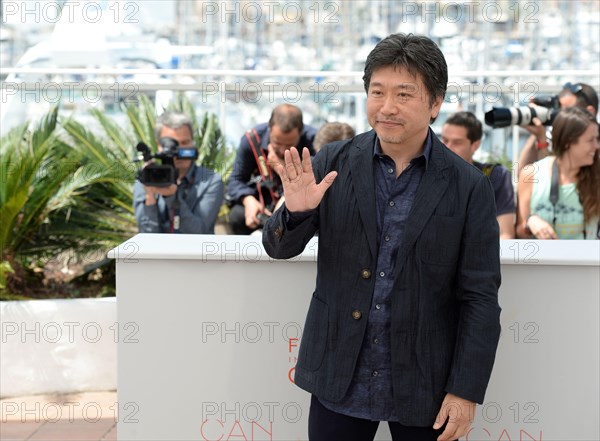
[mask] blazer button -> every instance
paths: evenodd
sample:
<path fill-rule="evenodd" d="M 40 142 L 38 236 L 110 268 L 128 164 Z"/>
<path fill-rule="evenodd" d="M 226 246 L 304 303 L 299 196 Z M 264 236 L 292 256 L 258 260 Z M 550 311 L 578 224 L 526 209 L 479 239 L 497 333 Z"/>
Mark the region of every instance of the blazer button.
<path fill-rule="evenodd" d="M 280 239 L 282 237 L 283 231 L 281 227 L 277 227 L 274 232 L 276 238 Z"/>
<path fill-rule="evenodd" d="M 356 320 L 360 320 L 362 316 L 362 315 L 361 311 L 357 310 L 353 310 L 355 311 L 352 311 L 352 318 Z"/>
<path fill-rule="evenodd" d="M 363 269 L 361 272 L 361 274 L 362 278 L 367 279 L 371 277 L 371 271 L 367 269 Z"/>

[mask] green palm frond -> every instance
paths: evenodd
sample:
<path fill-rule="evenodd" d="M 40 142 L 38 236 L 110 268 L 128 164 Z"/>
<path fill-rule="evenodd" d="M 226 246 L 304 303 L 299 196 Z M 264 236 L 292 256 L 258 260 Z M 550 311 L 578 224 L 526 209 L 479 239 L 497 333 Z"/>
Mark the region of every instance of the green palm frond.
<path fill-rule="evenodd" d="M 132 163 L 135 145 L 142 140 L 156 153 L 154 126 L 157 112 L 152 102 L 145 96 L 140 96 L 138 103 L 124 106 L 128 127 L 123 127 L 99 110 L 92 110 L 91 115 L 99 124 L 99 129 L 92 130 L 72 118 L 58 120 L 58 107 L 53 107 L 36 125 L 24 124 L 12 130 L 0 140 L 0 289 L 5 286 L 6 278 L 11 276 L 14 265 L 25 259 L 39 260 L 67 251 L 81 253 L 98 250 L 107 251 L 137 232 L 133 209 L 133 185 L 138 165 Z M 234 161 L 234 151 L 227 146 L 215 115 L 205 113 L 199 121 L 191 101 L 183 94 L 178 94 L 167 108 L 189 114 L 194 122 L 194 140 L 200 151 L 200 163 L 219 172 L 225 178 Z"/>
<path fill-rule="evenodd" d="M 105 147 L 118 150 L 113 154 L 125 160 L 131 156 L 132 149 L 136 142 L 134 137 L 127 132 L 113 120 L 109 118 L 101 110 L 93 109 L 90 112 L 93 117 L 97 119 L 110 142 L 107 142 Z"/>
<path fill-rule="evenodd" d="M 76 237 L 81 246 L 91 248 L 109 243 L 114 246 L 134 233 L 135 221 L 133 214 L 132 191 L 135 169 L 130 162 L 131 140 L 113 121 L 96 112 L 93 114 L 99 122 L 105 136 L 101 137 L 86 128 L 80 123 L 72 119 L 67 120 L 62 123 L 65 132 L 71 137 L 73 148 L 81 157 L 82 167 L 72 175 L 71 184 L 74 188 L 79 188 L 76 204 L 68 210 L 62 210 L 52 217 L 52 226 L 46 231 L 46 235 Z"/>
<path fill-rule="evenodd" d="M 125 112 L 133 129 L 134 135 L 137 140 L 146 143 L 150 148 L 152 152 L 156 152 L 157 146 L 153 128 L 154 130 L 154 122 L 156 118 L 156 111 L 154 106 L 146 96 L 142 95 L 141 94 L 138 105 L 134 104 L 127 104 L 125 107 Z"/>
<path fill-rule="evenodd" d="M 107 139 L 101 139 L 91 131 L 86 129 L 82 124 L 72 119 L 63 122 L 62 126 L 71 138 L 73 147 L 81 155 L 84 168 L 83 175 L 90 181 L 89 185 L 97 183 L 106 183 L 115 188 L 108 191 L 117 191 L 117 196 L 124 200 L 131 200 L 131 186 L 134 176 L 134 168 L 130 166 L 130 147 L 128 152 L 126 147 L 120 148 Z M 97 192 L 103 193 L 103 187 L 93 189 Z M 109 132 L 115 129 L 115 125 L 108 125 Z M 106 128 L 103 123 L 102 127 Z"/>
<path fill-rule="evenodd" d="M 39 232 L 43 229 L 52 213 L 73 204 L 79 190 L 78 186 L 69 186 L 68 179 L 73 167 L 77 167 L 78 159 L 76 152 L 59 138 L 57 128 L 57 107 L 48 112 L 36 126 L 30 127 L 26 125 L 22 126 L 3 137 L 0 143 L 0 160 L 3 178 L 0 183 L 0 216 L 3 220 L 0 224 L 0 247 L 2 254 L 2 261 L 14 261 L 26 253 L 27 248 L 39 243 Z M 56 243 L 55 249 L 60 250 L 66 244 Z M 3 271 L 2 278 L 8 273 Z"/>
<path fill-rule="evenodd" d="M 200 149 L 200 161 L 207 167 L 213 169 L 220 173 L 223 179 L 226 180 L 231 172 L 235 158 L 235 152 L 233 148 L 228 148 L 225 137 L 221 130 L 216 115 L 212 114 L 205 114 L 201 124 L 202 141 Z"/>

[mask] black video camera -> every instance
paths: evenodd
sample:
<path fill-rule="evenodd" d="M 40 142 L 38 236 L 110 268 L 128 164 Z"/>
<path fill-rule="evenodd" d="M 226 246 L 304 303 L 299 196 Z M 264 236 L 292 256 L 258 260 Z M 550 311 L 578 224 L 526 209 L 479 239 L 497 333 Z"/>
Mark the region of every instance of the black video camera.
<path fill-rule="evenodd" d="M 533 118 L 537 117 L 543 124 L 547 126 L 551 125 L 560 108 L 559 96 L 539 96 L 533 99 L 533 102 L 527 106 L 506 108 L 494 107 L 485 114 L 485 123 L 494 128 L 502 128 L 516 125 L 523 126 L 532 125 Z"/>
<path fill-rule="evenodd" d="M 145 143 L 141 142 L 137 144 L 136 150 L 142 154 L 144 163 L 154 159 L 160 160 L 160 164 L 152 163 L 138 170 L 137 179 L 144 185 L 156 187 L 167 187 L 177 182 L 177 172 L 174 163 L 174 158 L 181 159 L 188 159 L 194 161 L 198 158 L 198 149 L 195 147 L 180 147 L 179 143 L 176 139 L 168 137 L 162 137 L 159 141 L 163 151 L 153 154 Z"/>

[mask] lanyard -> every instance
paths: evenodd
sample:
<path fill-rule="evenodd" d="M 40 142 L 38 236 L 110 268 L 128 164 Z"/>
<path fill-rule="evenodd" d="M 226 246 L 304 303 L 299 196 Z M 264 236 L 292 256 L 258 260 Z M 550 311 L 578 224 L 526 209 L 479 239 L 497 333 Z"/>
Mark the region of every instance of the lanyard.
<path fill-rule="evenodd" d="M 557 160 L 557 158 L 555 158 L 552 166 L 551 185 L 549 197 L 549 200 L 552 206 L 552 218 L 553 216 L 552 224 L 554 230 L 556 227 L 556 205 L 559 199 L 559 170 Z M 585 227 L 584 229 L 584 236 L 585 234 Z"/>

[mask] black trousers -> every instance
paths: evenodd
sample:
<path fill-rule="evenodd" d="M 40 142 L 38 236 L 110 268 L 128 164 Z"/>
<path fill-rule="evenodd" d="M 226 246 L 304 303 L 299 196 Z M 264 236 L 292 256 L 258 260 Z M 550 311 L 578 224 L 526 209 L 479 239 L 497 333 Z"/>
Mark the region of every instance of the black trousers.
<path fill-rule="evenodd" d="M 373 441 L 378 428 L 379 422 L 352 417 L 340 414 L 332 411 L 323 406 L 316 397 L 312 394 L 309 416 L 309 441 Z M 412 427 L 404 426 L 396 422 L 388 422 L 393 441 L 436 441 L 438 436 L 444 431 L 445 425 L 436 431 L 431 427 Z"/>

